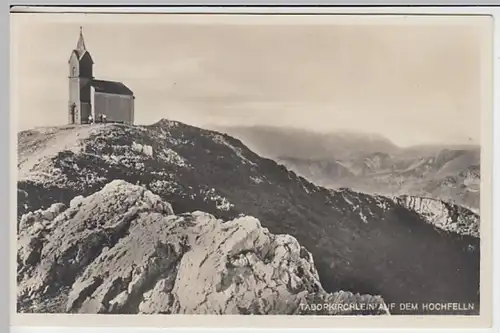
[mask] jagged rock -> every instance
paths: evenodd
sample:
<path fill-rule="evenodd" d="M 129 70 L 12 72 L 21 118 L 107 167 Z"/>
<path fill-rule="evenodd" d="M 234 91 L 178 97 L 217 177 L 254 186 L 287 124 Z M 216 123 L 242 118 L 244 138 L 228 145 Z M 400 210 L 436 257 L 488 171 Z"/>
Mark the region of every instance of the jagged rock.
<path fill-rule="evenodd" d="M 130 126 L 121 124 L 63 127 L 45 132 L 41 130 L 20 133 L 18 195 L 18 222 L 27 213 L 46 209 L 58 201 L 69 207 L 63 214 L 78 214 L 85 199 L 115 179 L 122 179 L 151 191 L 170 204 L 177 215 L 201 210 L 225 222 L 241 216 L 255 216 L 272 234 L 290 234 L 314 255 L 316 267 L 324 289 L 331 293 L 341 290 L 381 294 L 387 302 L 446 302 L 450 300 L 476 304 L 473 313 L 479 312 L 479 238 L 442 231 L 432 225 L 421 215 L 386 196 L 365 194 L 348 189 L 333 191 L 314 184 L 272 160 L 263 158 L 249 149 L 240 141 L 227 135 L 175 122 L 164 120 L 150 126 Z M 105 220 L 96 217 L 99 223 L 90 222 L 78 228 L 94 228 L 89 245 L 112 250 L 115 244 L 106 239 L 112 230 L 102 231 L 99 224 Z M 64 275 L 65 269 L 81 271 L 79 264 L 65 264 L 73 249 L 66 249 L 68 253 L 57 259 L 58 265 L 44 263 L 56 274 Z M 37 266 L 37 249 L 31 255 L 23 254 L 19 270 L 21 281 Z M 106 311 L 118 311 L 126 297 L 122 293 Z M 59 295 L 49 299 L 60 299 L 71 288 L 62 280 Z M 65 232 L 72 242 L 78 238 L 72 229 Z M 52 311 L 66 311 L 65 304 L 63 309 L 41 302 Z M 49 232 L 40 231 L 41 240 L 52 236 Z M 144 146 L 151 146 L 152 156 L 144 152 Z M 36 242 L 25 249 L 39 248 Z M 176 301 L 169 296 L 164 296 L 175 305 Z M 376 164 L 384 164 L 384 159 L 377 159 Z M 162 303 L 157 297 L 151 304 Z M 92 261 L 87 254 L 83 259 Z"/>
<path fill-rule="evenodd" d="M 470 210 L 435 199 L 409 196 L 402 196 L 394 199 L 396 203 L 400 204 L 420 214 L 428 223 L 432 224 L 441 229 L 449 232 L 453 232 L 464 235 L 470 235 L 476 237 L 480 237 L 480 220 L 479 216 Z"/>
<path fill-rule="evenodd" d="M 57 292 L 59 287 L 66 286 L 93 260 L 97 257 L 104 246 L 112 246 L 127 233 L 131 221 L 142 211 L 150 211 L 168 214 L 172 214 L 172 207 L 141 187 L 135 192 L 128 191 L 128 184 L 118 180 L 106 185 L 103 190 L 88 198 L 80 197 L 73 201 L 69 208 L 54 217 L 50 222 L 43 218 L 43 212 L 22 216 L 21 221 L 31 221 L 23 224 L 19 231 L 18 241 L 21 263 L 18 268 L 19 280 L 19 297 L 23 298 L 26 295 L 44 295 Z M 100 204 L 106 201 L 106 205 Z"/>
<path fill-rule="evenodd" d="M 173 313 L 196 314 L 306 314 L 313 311 L 308 305 L 329 303 L 331 308 L 318 310 L 322 314 L 388 313 L 381 297 L 355 295 L 344 292 L 329 294 L 321 286 L 312 255 L 290 235 L 273 235 L 253 217 L 243 216 L 226 222 L 204 212 L 175 215 L 170 205 L 143 187 L 115 180 L 96 193 L 84 198 L 79 196 L 66 211 L 59 210 L 49 224 L 41 224 L 44 213 L 24 215 L 34 216 L 32 224 L 24 223 L 19 238 L 29 240 L 31 253 L 37 252 L 38 258 L 25 254 L 27 246 L 21 245 L 19 252 L 22 259 L 18 295 L 22 309 L 29 312 L 35 307 L 39 313 L 53 306 L 56 301 L 66 312 L 89 313 Z M 364 304 L 364 313 L 358 309 Z"/>
<path fill-rule="evenodd" d="M 142 153 L 148 156 L 153 156 L 153 150 L 151 146 L 149 145 L 144 145 L 133 142 L 132 145 L 132 149 L 140 153 Z"/>

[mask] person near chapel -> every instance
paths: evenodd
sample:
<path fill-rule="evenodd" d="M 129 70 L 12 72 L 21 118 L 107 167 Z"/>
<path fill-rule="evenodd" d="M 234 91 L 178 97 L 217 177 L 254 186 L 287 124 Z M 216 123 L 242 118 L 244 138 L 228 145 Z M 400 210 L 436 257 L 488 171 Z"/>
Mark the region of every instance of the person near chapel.
<path fill-rule="evenodd" d="M 76 47 L 72 49 L 68 62 L 69 68 L 69 73 L 68 82 L 69 86 L 68 103 L 68 124 L 91 124 L 107 122 L 106 114 L 112 114 L 111 122 L 130 124 L 134 123 L 134 111 L 135 97 L 133 92 L 124 82 L 96 79 L 94 76 L 94 61 L 85 43 L 82 26 L 80 32 Z"/>

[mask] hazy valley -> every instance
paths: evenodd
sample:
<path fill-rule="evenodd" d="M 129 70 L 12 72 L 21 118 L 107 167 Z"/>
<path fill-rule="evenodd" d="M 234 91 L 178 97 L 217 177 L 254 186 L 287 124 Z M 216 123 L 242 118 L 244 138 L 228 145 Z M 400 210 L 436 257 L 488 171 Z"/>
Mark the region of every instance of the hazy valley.
<path fill-rule="evenodd" d="M 294 129 L 258 126 L 256 127 L 229 127 L 220 129 L 241 139 L 252 149 L 267 157 L 274 159 L 300 175 L 317 184 L 329 188 L 349 188 L 368 193 L 387 195 L 411 195 L 439 199 L 466 207 L 479 213 L 480 205 L 480 147 L 473 145 L 425 145 L 400 148 L 381 135 L 346 132 L 323 134 Z"/>

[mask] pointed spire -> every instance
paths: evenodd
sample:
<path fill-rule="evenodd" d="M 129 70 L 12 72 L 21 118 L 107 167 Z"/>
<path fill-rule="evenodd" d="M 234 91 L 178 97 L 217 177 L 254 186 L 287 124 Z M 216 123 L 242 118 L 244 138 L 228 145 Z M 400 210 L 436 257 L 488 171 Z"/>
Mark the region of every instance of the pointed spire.
<path fill-rule="evenodd" d="M 83 29 L 80 25 L 80 33 L 76 49 L 77 50 L 80 57 L 82 57 L 86 51 L 86 48 L 83 35 Z"/>

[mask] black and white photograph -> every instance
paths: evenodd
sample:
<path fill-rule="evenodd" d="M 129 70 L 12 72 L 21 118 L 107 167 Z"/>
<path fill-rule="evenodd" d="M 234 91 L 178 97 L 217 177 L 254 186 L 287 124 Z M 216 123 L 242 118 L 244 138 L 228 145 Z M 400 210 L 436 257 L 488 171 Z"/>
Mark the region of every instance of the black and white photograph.
<path fill-rule="evenodd" d="M 482 238 L 490 232 L 490 221 L 481 220 L 482 210 L 490 209 L 483 196 L 490 195 L 481 163 L 491 163 L 491 156 L 484 155 L 485 121 L 491 84 L 485 77 L 485 54 L 490 50 L 491 18 L 485 17 L 348 17 L 209 15 L 212 19 L 194 15 L 172 15 L 12 13 L 11 18 L 12 36 L 12 111 L 16 127 L 17 191 L 16 244 L 16 313 L 21 314 L 163 315 L 410 316 L 479 316 L 490 310 L 482 307 Z"/>

